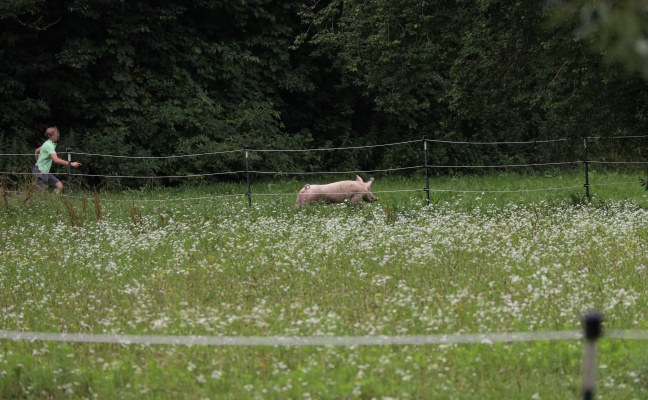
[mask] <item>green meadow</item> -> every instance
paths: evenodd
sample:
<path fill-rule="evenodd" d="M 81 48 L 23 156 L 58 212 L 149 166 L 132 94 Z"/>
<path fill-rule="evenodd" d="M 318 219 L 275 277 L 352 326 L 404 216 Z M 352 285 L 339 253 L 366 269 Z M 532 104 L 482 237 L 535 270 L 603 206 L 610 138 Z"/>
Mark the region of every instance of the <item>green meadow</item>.
<path fill-rule="evenodd" d="M 591 172 L 590 199 L 586 199 L 582 172 L 546 174 L 496 174 L 481 176 L 430 177 L 430 204 L 425 195 L 425 177 L 377 176 L 372 189 L 380 201 L 363 205 L 315 205 L 295 210 L 295 195 L 305 182 L 297 179 L 252 181 L 251 206 L 246 196 L 247 184 L 190 184 L 181 188 L 97 192 L 68 189 L 63 196 L 22 190 L 0 193 L 0 331 L 134 335 L 267 336 L 389 336 L 523 332 L 582 331 L 581 316 L 588 309 L 602 312 L 605 330 L 648 330 L 648 196 L 639 182 L 643 174 Z M 579 340 L 465 344 L 356 346 L 204 346 L 26 341 L 1 340 L 0 345 L 0 399 L 572 399 L 581 397 L 583 343 Z M 597 342 L 596 399 L 643 399 L 648 397 L 648 343 L 644 341 L 603 338 Z"/>

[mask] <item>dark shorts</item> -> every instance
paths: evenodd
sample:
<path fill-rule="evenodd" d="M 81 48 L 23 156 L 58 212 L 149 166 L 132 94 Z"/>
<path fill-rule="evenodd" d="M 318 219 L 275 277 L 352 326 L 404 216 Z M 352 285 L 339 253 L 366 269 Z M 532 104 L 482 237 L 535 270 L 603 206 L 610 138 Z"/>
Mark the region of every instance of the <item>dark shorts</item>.
<path fill-rule="evenodd" d="M 36 180 L 36 184 L 44 188 L 55 188 L 57 183 L 60 181 L 53 175 L 49 173 L 43 173 L 38 169 L 37 165 L 34 165 L 32 172 Z"/>

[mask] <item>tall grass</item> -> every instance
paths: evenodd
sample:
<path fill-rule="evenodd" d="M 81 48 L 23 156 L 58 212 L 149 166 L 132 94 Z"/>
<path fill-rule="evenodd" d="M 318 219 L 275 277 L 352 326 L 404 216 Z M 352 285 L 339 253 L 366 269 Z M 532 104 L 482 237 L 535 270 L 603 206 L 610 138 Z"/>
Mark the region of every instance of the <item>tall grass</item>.
<path fill-rule="evenodd" d="M 295 196 L 303 182 L 254 182 L 252 208 L 244 196 L 218 197 L 245 192 L 241 185 L 227 184 L 179 189 L 95 194 L 95 211 L 87 209 L 82 192 L 63 199 L 35 192 L 23 208 L 20 194 L 0 210 L 0 307 L 3 316 L 0 329 L 25 331 L 181 335 L 406 335 L 452 333 L 531 332 L 580 329 L 580 313 L 591 308 L 603 311 L 606 329 L 648 329 L 647 263 L 648 223 L 647 198 L 635 175 L 601 174 L 592 183 L 638 182 L 624 185 L 592 186 L 592 201 L 585 200 L 581 176 L 572 174 L 549 177 L 502 174 L 482 177 L 432 178 L 432 190 L 460 189 L 464 193 L 433 191 L 428 207 L 424 191 L 402 192 L 422 186 L 419 179 L 383 178 L 372 186 L 380 201 L 359 207 L 341 205 L 294 208 Z M 350 347 L 199 347 L 2 341 L 0 355 L 0 398 L 228 398 L 302 398 L 419 399 L 578 398 L 580 391 L 581 343 L 554 341 L 504 344 Z M 645 398 L 648 390 L 648 344 L 603 338 L 599 347 L 597 393 L 600 398 L 626 399 Z M 526 191 L 522 190 L 570 186 L 578 188 L 559 191 Z"/>

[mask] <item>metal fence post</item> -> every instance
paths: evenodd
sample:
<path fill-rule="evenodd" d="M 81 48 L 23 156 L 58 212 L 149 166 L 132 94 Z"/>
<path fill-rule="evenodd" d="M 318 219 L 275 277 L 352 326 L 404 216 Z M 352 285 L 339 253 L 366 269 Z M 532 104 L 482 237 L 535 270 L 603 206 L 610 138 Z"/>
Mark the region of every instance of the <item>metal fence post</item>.
<path fill-rule="evenodd" d="M 71 154 L 72 148 L 68 147 L 67 149 L 66 147 L 67 159 L 68 163 L 67 168 L 67 172 L 68 182 L 71 186 L 72 183 L 71 178 Z"/>
<path fill-rule="evenodd" d="M 248 145 L 244 145 L 245 153 L 246 170 L 247 184 L 247 192 L 246 194 L 248 198 L 248 206 L 251 206 L 251 185 L 250 181 L 249 164 L 249 149 Z"/>
<path fill-rule="evenodd" d="M 423 135 L 424 155 L 424 163 L 426 182 L 425 190 L 426 194 L 426 203 L 429 207 L 430 201 L 429 178 L 428 160 L 427 137 Z"/>
<path fill-rule="evenodd" d="M 590 196 L 589 187 L 589 176 L 588 155 L 588 140 L 586 135 L 584 138 L 584 159 L 583 164 L 584 162 L 585 182 L 584 186 L 585 188 L 585 193 L 587 200 L 591 200 Z"/>
<path fill-rule="evenodd" d="M 586 313 L 583 318 L 584 326 L 584 331 L 585 345 L 583 363 L 583 400 L 593 400 L 594 398 L 595 377 L 596 367 L 596 341 L 602 334 L 602 315 L 597 312 Z"/>

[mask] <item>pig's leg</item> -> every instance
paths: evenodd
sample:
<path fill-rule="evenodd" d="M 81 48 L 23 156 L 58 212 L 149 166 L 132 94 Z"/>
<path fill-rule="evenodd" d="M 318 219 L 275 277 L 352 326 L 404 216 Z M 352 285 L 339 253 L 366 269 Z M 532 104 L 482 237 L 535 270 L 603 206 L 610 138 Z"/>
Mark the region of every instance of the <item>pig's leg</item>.
<path fill-rule="evenodd" d="M 360 193 L 356 193 L 351 197 L 350 202 L 353 204 L 357 204 L 362 202 L 362 197 L 364 196 Z"/>

